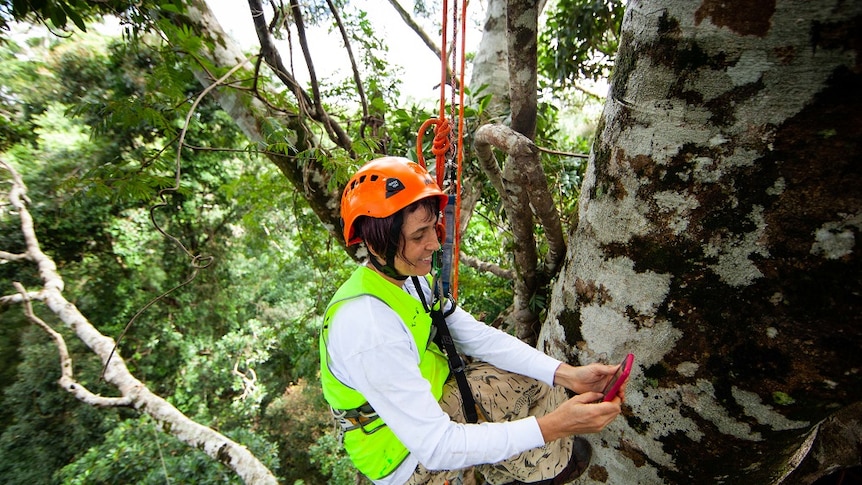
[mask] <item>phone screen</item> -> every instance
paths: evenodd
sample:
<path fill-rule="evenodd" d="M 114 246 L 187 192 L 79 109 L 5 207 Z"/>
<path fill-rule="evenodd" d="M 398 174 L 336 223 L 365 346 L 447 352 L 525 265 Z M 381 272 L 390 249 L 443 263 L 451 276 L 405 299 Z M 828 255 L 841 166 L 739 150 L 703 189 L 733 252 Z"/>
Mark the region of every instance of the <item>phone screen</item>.
<path fill-rule="evenodd" d="M 612 400 L 615 398 L 621 387 L 625 382 L 630 374 L 633 362 L 634 356 L 633 354 L 628 354 L 623 360 L 618 369 L 602 392 L 604 395 L 603 402 L 607 402 Z"/>

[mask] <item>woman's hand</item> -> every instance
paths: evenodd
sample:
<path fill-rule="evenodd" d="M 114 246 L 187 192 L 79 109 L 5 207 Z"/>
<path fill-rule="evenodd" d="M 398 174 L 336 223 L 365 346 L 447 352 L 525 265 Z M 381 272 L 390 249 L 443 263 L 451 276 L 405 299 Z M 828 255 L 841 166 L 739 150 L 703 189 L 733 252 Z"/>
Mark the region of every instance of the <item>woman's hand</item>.
<path fill-rule="evenodd" d="M 594 392 L 601 393 L 619 367 L 619 365 L 608 365 L 595 363 L 584 366 L 572 366 L 563 362 L 557 369 L 555 373 L 554 380 L 554 385 L 560 385 L 578 394 L 590 392 Z M 596 399 L 602 399 L 601 395 Z"/>
<path fill-rule="evenodd" d="M 566 401 L 559 407 L 550 413 L 537 419 L 541 432 L 546 443 L 568 436 L 599 432 L 621 412 L 621 400 L 619 396 L 608 402 L 595 402 L 602 397 L 601 393 L 595 392 L 585 392 Z"/>

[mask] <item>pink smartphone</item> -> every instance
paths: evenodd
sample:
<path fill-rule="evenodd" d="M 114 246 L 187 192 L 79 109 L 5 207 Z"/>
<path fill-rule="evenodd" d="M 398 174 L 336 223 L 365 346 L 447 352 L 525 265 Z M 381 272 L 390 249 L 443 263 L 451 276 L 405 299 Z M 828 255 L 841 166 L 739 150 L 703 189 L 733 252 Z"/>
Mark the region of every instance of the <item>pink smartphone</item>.
<path fill-rule="evenodd" d="M 633 363 L 634 355 L 630 353 L 623 360 L 618 369 L 602 392 L 605 395 L 601 402 L 607 402 L 612 400 L 615 398 L 621 387 L 629 377 Z"/>

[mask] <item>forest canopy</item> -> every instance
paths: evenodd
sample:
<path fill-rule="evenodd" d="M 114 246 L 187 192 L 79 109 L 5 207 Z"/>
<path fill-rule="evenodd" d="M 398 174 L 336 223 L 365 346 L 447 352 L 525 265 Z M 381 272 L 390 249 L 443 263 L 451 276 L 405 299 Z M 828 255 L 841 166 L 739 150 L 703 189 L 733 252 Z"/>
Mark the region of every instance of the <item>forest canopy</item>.
<path fill-rule="evenodd" d="M 446 226 L 460 231 L 457 302 L 482 319 L 563 362 L 587 364 L 636 355 L 621 415 L 600 433 L 584 435 L 594 450 L 585 480 L 597 483 L 744 483 L 807 484 L 860 467 L 862 375 L 859 371 L 862 205 L 861 3 L 838 0 L 751 3 L 675 0 L 489 0 L 470 7 L 470 28 L 460 28 L 436 1 L 374 3 L 391 15 L 383 24 L 361 1 L 235 2 L 236 15 L 216 15 L 205 0 L 0 0 L 0 400 L 0 479 L 5 483 L 66 483 L 139 482 L 356 483 L 358 477 L 336 443 L 317 383 L 317 337 L 321 313 L 338 285 L 367 252 L 341 241 L 340 192 L 349 174 L 371 158 L 386 154 L 426 160 L 429 170 L 461 174 L 446 181 L 461 213 Z M 436 100 L 411 99 L 394 48 L 410 39 L 432 57 L 427 66 Z M 239 18 L 251 28 L 242 44 L 227 33 Z M 120 26 L 115 36 L 101 34 L 105 14 Z M 321 53 L 312 34 L 322 32 L 335 47 Z M 468 32 L 482 32 L 466 49 L 458 43 Z M 464 159 L 446 142 L 463 141 Z M 339 72 L 321 69 L 336 58 Z"/>
<path fill-rule="evenodd" d="M 145 11 L 146 3 L 129 10 L 124 2 L 50 2 L 3 2 L 0 13 L 3 42 L 0 52 L 3 87 L 0 150 L 27 187 L 39 242 L 66 282 L 65 294 L 101 333 L 118 341 L 117 349 L 131 372 L 189 417 L 244 444 L 285 482 L 352 483 L 354 473 L 329 432 L 329 417 L 317 387 L 316 335 L 321 313 L 332 292 L 349 271 L 351 258 L 266 153 L 288 153 L 322 160 L 335 175 L 328 184 L 337 188 L 347 172 L 345 154 L 324 145 L 301 151 L 293 134 L 274 117 L 267 127 L 267 144 L 252 143 L 212 95 L 190 108 L 202 90 L 191 68 L 201 60 L 187 56 L 201 40 L 189 31 L 175 30 L 167 42 L 162 32 L 171 27 Z M 190 452 L 148 416 L 121 408 L 95 409 L 59 389 L 56 350 L 44 331 L 28 322 L 20 306 L 0 304 L 3 410 L 0 416 L 0 476 L 4 483 L 181 482 L 237 482 L 237 477 L 201 452 Z M 386 57 L 386 38 L 376 38 L 362 12 L 354 11 L 344 19 L 354 34 L 372 110 L 386 117 L 385 134 L 376 135 L 391 153 L 411 153 L 419 123 L 434 116 L 435 103 L 402 105 L 395 61 Z M 588 152 L 589 124 L 577 137 L 559 128 L 596 122 L 577 114 L 577 108 L 598 99 L 569 90 L 564 97 L 550 97 L 541 105 L 538 138 L 561 154 L 543 157 L 558 203 L 571 207 L 583 172 L 585 159 L 568 155 Z M 474 258 L 510 265 L 498 248 L 507 244 L 500 202 L 488 193 L 478 205 L 464 241 Z M 512 290 L 505 278 L 464 266 L 461 273 L 462 303 L 492 322 L 511 304 Z M 357 91 L 350 78 L 321 82 L 327 110 L 347 126 L 357 161 L 365 154 L 358 109 L 340 107 L 341 100 L 356 100 Z M 68 342 L 76 378 L 96 394 L 116 395 L 100 376 L 103 364 L 54 317 L 42 315 Z M 4 295 L 16 294 L 11 282 L 38 287 L 39 275 L 27 266 L 5 261 L 0 267 Z M 0 240 L 3 251 L 20 252 L 25 245 L 15 215 L 4 210 Z M 468 97 L 467 123 L 480 123 L 489 96 L 478 89 Z M 97 21 L 106 11 L 120 14 L 123 35 L 105 36 Z M 320 6 L 305 5 L 306 20 L 324 26 L 333 19 Z M 269 103 L 293 105 L 285 94 L 271 89 Z M 255 81 L 258 90 L 275 88 L 276 79 L 264 76 Z M 161 13 L 182 12 L 182 3 L 161 3 Z M 424 22 L 439 22 L 432 7 Z"/>

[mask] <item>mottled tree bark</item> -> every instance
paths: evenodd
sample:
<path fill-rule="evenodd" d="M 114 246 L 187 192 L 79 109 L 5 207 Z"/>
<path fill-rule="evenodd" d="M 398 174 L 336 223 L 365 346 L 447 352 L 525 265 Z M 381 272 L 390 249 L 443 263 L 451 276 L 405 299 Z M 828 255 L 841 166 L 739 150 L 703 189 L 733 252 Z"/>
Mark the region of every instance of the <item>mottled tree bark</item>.
<path fill-rule="evenodd" d="M 507 0 L 488 0 L 485 12 L 482 37 L 472 64 L 473 70 L 469 83 L 470 89 L 474 92 L 484 88 L 483 94 L 491 94 L 491 101 L 484 113 L 486 122 L 502 122 L 504 115 L 508 110 L 509 83 L 507 50 L 508 46 L 506 34 L 506 8 Z"/>
<path fill-rule="evenodd" d="M 624 417 L 601 434 L 589 437 L 597 450 L 587 476 L 602 483 L 807 483 L 831 468 L 859 464 L 862 325 L 862 262 L 858 240 L 862 227 L 862 94 L 862 3 L 837 0 L 744 2 L 640 0 L 628 4 L 612 86 L 592 152 L 579 206 L 579 225 L 571 235 L 565 266 L 558 280 L 541 340 L 547 351 L 585 363 L 598 360 L 615 362 L 627 352 L 636 353 L 636 368 L 628 388 Z"/>

